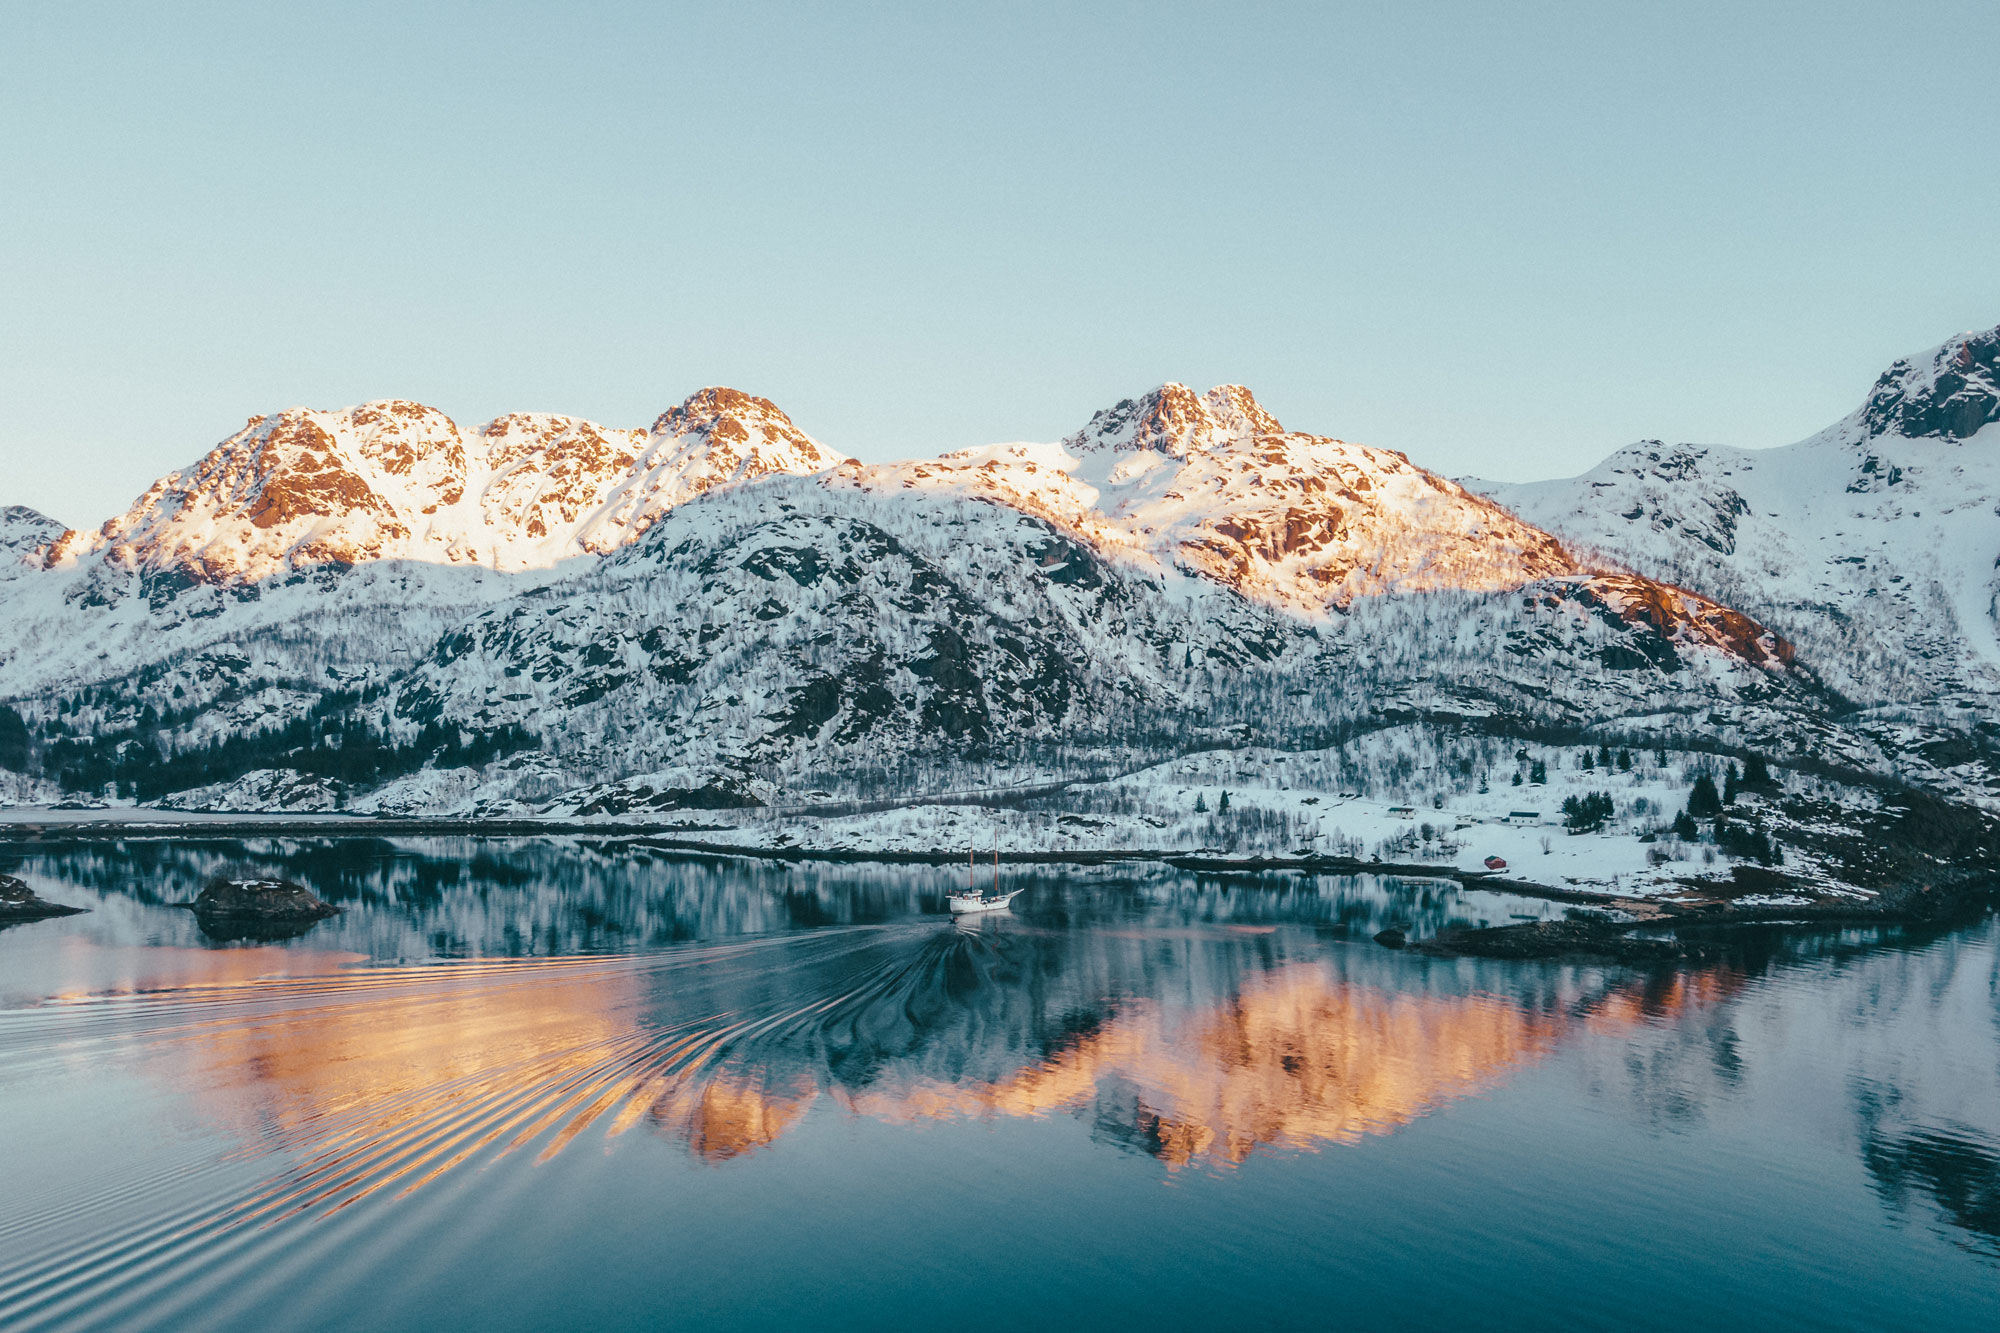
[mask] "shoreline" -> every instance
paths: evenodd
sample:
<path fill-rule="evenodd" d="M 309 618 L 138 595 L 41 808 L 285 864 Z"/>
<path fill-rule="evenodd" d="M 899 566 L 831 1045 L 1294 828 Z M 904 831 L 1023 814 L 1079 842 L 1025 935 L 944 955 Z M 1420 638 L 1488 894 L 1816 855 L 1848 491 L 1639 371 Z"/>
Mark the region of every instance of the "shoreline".
<path fill-rule="evenodd" d="M 250 837 L 602 837 L 638 840 L 649 847 L 691 855 L 801 862 L 955 865 L 966 858 L 957 851 L 819 849 L 717 842 L 674 836 L 680 832 L 737 832 L 733 825 L 683 826 L 667 831 L 654 824 L 563 819 L 381 818 L 360 815 L 323 818 L 224 815 L 184 820 L 88 820 L 35 822 L 0 818 L 0 846 L 72 841 L 235 839 Z M 1373 874 L 1456 881 L 1464 885 L 1577 904 L 1605 905 L 1646 900 L 1505 878 L 1491 871 L 1465 869 L 1445 863 L 1392 862 L 1328 856 L 1288 857 L 1260 854 L 1238 857 L 1200 852 L 1107 848 L 1040 852 L 998 851 L 999 863 L 1017 865 L 1101 865 L 1122 862 L 1151 862 L 1196 873 L 1229 874 L 1295 871 L 1329 874 Z M 991 863 L 993 851 L 981 852 L 980 862 Z"/>
<path fill-rule="evenodd" d="M 1383 861 L 1331 856 L 1231 856 L 1204 852 L 1109 848 L 997 853 L 999 863 L 1016 866 L 1095 866 L 1144 862 L 1207 875 L 1251 875 L 1276 872 L 1424 879 L 1601 910 L 1562 921 L 1458 929 L 1396 947 L 1421 955 L 1507 959 L 1596 958 L 1635 963 L 1692 962 L 1714 951 L 1704 940 L 1679 938 L 1683 931 L 1714 933 L 1756 926 L 1882 926 L 1962 923 L 1977 919 L 2000 904 L 2000 878 L 1967 872 L 1891 887 L 1864 901 L 1736 904 L 1730 881 L 1694 878 L 1682 881 L 1699 898 L 1679 900 L 1558 887 L 1445 864 Z M 741 832 L 733 825 L 681 826 L 668 832 L 651 823 L 549 819 L 322 817 L 220 815 L 182 819 L 11 819 L 0 813 L 0 847 L 26 848 L 64 842 L 241 840 L 245 838 L 600 837 L 693 858 L 953 866 L 965 858 L 955 851 L 815 849 L 712 841 L 675 835 L 692 832 Z"/>

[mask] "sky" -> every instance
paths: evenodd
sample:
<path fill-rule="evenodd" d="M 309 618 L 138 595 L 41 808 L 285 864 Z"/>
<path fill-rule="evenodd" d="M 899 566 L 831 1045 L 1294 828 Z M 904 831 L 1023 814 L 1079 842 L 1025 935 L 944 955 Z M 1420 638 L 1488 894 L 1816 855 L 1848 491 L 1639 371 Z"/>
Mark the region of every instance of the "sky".
<path fill-rule="evenodd" d="M 1086 5 L 109 5 L 15 0 L 0 23 L 0 504 L 26 503 L 75 526 L 95 525 L 261 412 L 406 396 L 470 424 L 520 409 L 640 426 L 703 385 L 724 383 L 770 398 L 825 444 L 870 460 L 1070 433 L 1097 409 L 1164 381 L 1247 384 L 1286 426 L 1397 449 L 1439 472 L 1513 480 L 1572 474 L 1639 437 L 1768 446 L 1800 439 L 1854 408 L 1889 361 L 2000 320 L 2000 156 L 1991 131 L 2000 8 L 1989 3 Z"/>

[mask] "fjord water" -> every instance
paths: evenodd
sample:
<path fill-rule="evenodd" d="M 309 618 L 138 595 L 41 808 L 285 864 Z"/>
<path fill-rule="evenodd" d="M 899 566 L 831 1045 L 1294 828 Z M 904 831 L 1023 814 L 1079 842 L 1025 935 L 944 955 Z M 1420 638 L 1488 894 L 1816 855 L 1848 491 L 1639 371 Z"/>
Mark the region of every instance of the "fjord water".
<path fill-rule="evenodd" d="M 941 915 L 953 869 L 678 859 L 628 843 L 142 841 L 16 849 L 1 868 L 91 913 L 0 932 L 0 1328 L 1006 1327 L 1053 1323 L 1152 1329 L 1251 1325 L 1389 1327 L 2000 1327 L 2000 931 L 1774 933 L 1692 972 L 1429 959 L 1375 946 L 1373 932 L 1558 913 L 1561 908 L 1425 882 L 1287 875 L 1199 877 L 1150 866 L 1007 871 L 1015 909 L 963 926 Z M 214 939 L 176 906 L 221 871 L 300 879 L 347 910 L 289 939 Z"/>

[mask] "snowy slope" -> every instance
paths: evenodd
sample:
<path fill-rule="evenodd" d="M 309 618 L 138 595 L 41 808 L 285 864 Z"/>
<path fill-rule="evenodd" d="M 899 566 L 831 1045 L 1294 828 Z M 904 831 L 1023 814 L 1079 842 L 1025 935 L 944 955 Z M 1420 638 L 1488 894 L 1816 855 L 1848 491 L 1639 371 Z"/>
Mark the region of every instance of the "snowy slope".
<path fill-rule="evenodd" d="M 327 413 L 297 408 L 253 420 L 189 469 L 163 477 L 127 511 L 93 534 L 73 534 L 53 547 L 48 560 L 58 568 L 99 553 L 107 564 L 144 573 L 152 584 L 252 583 L 304 568 L 397 560 L 482 566 L 506 572 L 549 567 L 569 557 L 606 552 L 640 534 L 665 510 L 714 486 L 775 473 L 819 471 L 840 461 L 767 402 L 730 389 L 710 387 L 660 416 L 650 431 L 608 429 L 571 417 L 514 413 L 467 433 L 436 409 L 397 399 Z"/>
<path fill-rule="evenodd" d="M 1106 551 L 1199 575 L 1268 605 L 1311 616 L 1347 606 L 1357 597 L 1443 589 L 1484 590 L 1516 588 L 1534 579 L 1582 570 L 1555 539 L 1399 454 L 1284 429 L 1240 386 L 1220 386 L 1201 395 L 1173 382 L 1102 411 L 1059 445 L 1015 444 L 956 452 L 934 460 L 869 467 L 850 462 L 839 475 L 878 490 L 936 490 L 986 497 L 1043 516 Z"/>
<path fill-rule="evenodd" d="M 848 793 L 992 785 L 995 771 L 1107 770 L 1233 735 L 1289 741 L 1409 714 L 1619 726 L 1660 735 L 1758 726 L 1768 734 L 1819 707 L 1812 680 L 1787 664 L 1784 646 L 1725 608 L 1630 576 L 1563 574 L 1504 589 L 1460 589 L 1363 598 L 1330 619 L 1253 601 L 1218 580 L 1172 569 L 1131 548 L 947 485 L 886 489 L 877 470 L 848 468 L 714 493 L 671 511 L 642 541 L 571 577 L 481 613 L 447 636 L 384 706 L 405 731 L 443 719 L 472 730 L 530 725 L 573 770 L 630 786 L 579 803 L 593 812 L 819 787 Z"/>
<path fill-rule="evenodd" d="M 396 693 L 395 716 L 414 726 L 441 716 L 472 728 L 527 723 L 607 776 L 677 767 L 707 775 L 775 764 L 893 766 L 906 754 L 980 754 L 1014 740 L 1093 736 L 1141 722 L 1129 715 L 1135 705 L 1172 699 L 1181 666 L 1193 656 L 1232 667 L 1297 655 L 1311 636 L 1274 614 L 1213 588 L 1174 598 L 1027 514 L 949 497 L 891 497 L 803 480 L 776 480 L 714 494 L 670 512 L 644 539 L 569 580 L 482 613 L 448 635 Z"/>
<path fill-rule="evenodd" d="M 0 506 L 0 586 L 39 568 L 43 552 L 66 533 L 63 525 L 25 506 Z"/>
<path fill-rule="evenodd" d="M 1520 485 L 1489 485 L 1486 492 L 1527 519 L 1643 572 L 1693 587 L 1757 615 L 1793 640 L 1833 685 L 1863 705 L 1927 703 L 1989 714 L 2000 684 L 2000 364 L 2000 329 L 1961 337 L 1885 371 L 1864 405 L 1829 429 L 1793 446 L 1764 450 L 1645 442 L 1623 449 L 1581 477 Z"/>
<path fill-rule="evenodd" d="M 606 429 L 572 417 L 514 414 L 467 433 L 435 409 L 396 400 L 328 413 L 296 409 L 255 419 L 192 467 L 159 479 L 132 507 L 96 532 L 69 532 L 23 509 L 0 521 L 0 565 L 19 572 L 23 561 L 47 566 L 39 577 L 15 580 L 0 629 L 0 697 L 141 674 L 218 644 L 251 645 L 261 679 L 327 685 L 322 667 L 339 663 L 380 674 L 404 669 L 448 627 L 480 608 L 556 577 L 565 561 L 585 560 L 639 537 L 667 510 L 714 487 L 776 474 L 816 472 L 842 459 L 800 431 L 771 403 L 727 388 L 708 388 L 659 416 L 650 431 Z"/>
<path fill-rule="evenodd" d="M 506 416 L 471 434 L 415 403 L 261 418 L 97 533 L 62 536 L 9 590 L 0 637 L 0 686 L 49 736 L 106 734 L 168 753 L 293 722 L 358 724 L 397 743 L 527 728 L 544 753 L 445 785 L 402 775 L 374 796 L 300 782 L 280 752 L 196 798 L 230 803 L 331 798 L 406 810 L 430 797 L 496 808 L 526 802 L 594 812 L 780 800 L 815 788 L 844 796 L 1012 785 L 1070 772 L 1115 773 L 1211 743 L 1318 744 L 1411 718 L 1804 749 L 1879 768 L 1881 741 L 1832 734 L 1825 694 L 1786 642 L 1725 604 L 1573 553 L 1552 535 L 1394 453 L 1284 430 L 1238 385 L 1199 394 L 1173 384 L 1106 410 L 1061 443 L 995 446 L 917 462 L 865 466 L 817 445 L 770 404 L 729 390 L 703 390 L 641 434 L 558 417 Z"/>

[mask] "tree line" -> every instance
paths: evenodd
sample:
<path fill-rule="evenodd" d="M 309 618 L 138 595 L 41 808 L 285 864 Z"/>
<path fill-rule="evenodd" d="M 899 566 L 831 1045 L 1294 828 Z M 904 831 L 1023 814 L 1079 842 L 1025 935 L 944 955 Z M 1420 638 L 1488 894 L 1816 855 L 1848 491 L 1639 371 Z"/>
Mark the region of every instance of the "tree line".
<path fill-rule="evenodd" d="M 126 798 L 150 801 L 178 791 L 229 782 L 260 769 L 290 769 L 356 787 L 369 786 L 425 768 L 479 767 L 508 754 L 540 748 L 540 737 L 518 723 L 470 733 L 444 721 L 431 722 L 409 737 L 395 738 L 357 718 L 341 715 L 344 696 L 330 696 L 311 712 L 272 727 L 175 746 L 156 725 L 141 725 L 91 736 L 55 735 L 33 756 L 21 745 L 22 772 L 38 763 L 42 775 L 70 793 L 113 791 Z M 7 742 L 12 731 L 0 720 L 0 762 L 17 755 Z"/>

